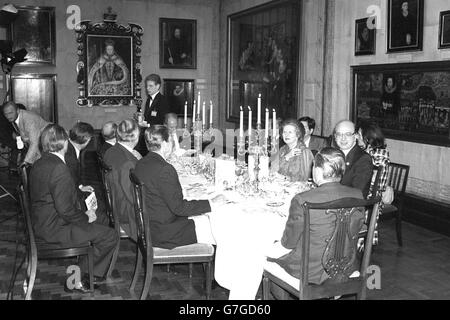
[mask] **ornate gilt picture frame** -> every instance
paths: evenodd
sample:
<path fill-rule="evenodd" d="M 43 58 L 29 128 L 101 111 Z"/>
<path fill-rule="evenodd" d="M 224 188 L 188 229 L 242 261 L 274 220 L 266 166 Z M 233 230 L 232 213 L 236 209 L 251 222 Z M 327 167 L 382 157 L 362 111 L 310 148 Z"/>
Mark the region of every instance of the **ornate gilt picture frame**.
<path fill-rule="evenodd" d="M 127 25 L 117 24 L 115 19 L 116 15 L 111 13 L 104 15 L 104 22 L 98 23 L 93 23 L 89 21 L 82 21 L 76 28 L 78 48 L 77 81 L 79 85 L 79 96 L 77 103 L 80 107 L 87 106 L 102 106 L 106 107 L 117 106 L 128 106 L 139 107 L 142 102 L 140 84 L 142 80 L 141 71 L 141 49 L 143 30 L 141 26 L 131 23 Z"/>

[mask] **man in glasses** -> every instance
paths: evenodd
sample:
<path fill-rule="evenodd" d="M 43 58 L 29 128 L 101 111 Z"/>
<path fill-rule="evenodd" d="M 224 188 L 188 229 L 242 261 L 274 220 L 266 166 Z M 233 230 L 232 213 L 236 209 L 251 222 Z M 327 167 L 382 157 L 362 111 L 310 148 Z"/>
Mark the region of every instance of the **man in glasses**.
<path fill-rule="evenodd" d="M 343 120 L 336 125 L 334 132 L 334 137 L 336 144 L 345 156 L 346 168 L 345 173 L 341 181 L 341 184 L 359 189 L 362 191 L 364 198 L 366 198 L 369 190 L 373 169 L 372 161 L 370 155 L 363 151 L 358 145 L 356 139 L 354 123 L 348 120 Z"/>

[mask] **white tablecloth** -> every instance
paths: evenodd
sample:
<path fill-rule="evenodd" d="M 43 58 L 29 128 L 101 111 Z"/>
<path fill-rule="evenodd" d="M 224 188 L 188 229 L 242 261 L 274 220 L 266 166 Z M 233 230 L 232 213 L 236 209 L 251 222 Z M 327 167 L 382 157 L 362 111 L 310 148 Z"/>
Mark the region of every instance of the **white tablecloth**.
<path fill-rule="evenodd" d="M 219 285 L 230 290 L 229 300 L 250 300 L 255 299 L 260 283 L 267 254 L 275 241 L 281 239 L 289 212 L 290 201 L 295 194 L 292 189 L 288 192 L 264 198 L 258 197 L 245 197 L 234 191 L 223 192 L 226 198 L 234 202 L 218 207 L 212 206 L 212 212 L 207 214 L 209 218 L 211 230 L 216 243 L 215 279 Z M 210 199 L 218 193 L 213 186 L 209 186 L 206 180 L 200 176 L 180 176 L 180 180 L 187 199 Z M 284 203 L 280 206 L 274 207 L 266 205 L 275 202 Z M 277 186 L 278 191 L 282 190 L 282 186 Z M 190 193 L 194 189 L 198 190 Z"/>

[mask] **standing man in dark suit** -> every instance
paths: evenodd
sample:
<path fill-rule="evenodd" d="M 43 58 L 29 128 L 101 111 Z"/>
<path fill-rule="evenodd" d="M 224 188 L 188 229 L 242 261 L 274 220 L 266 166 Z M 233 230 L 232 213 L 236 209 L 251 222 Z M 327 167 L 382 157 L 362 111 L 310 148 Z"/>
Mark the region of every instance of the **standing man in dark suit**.
<path fill-rule="evenodd" d="M 118 237 L 114 230 L 108 227 L 92 223 L 97 219 L 95 210 L 84 211 L 80 208 L 77 196 L 77 187 L 68 168 L 65 163 L 65 156 L 68 146 L 68 136 L 63 128 L 55 124 L 51 124 L 46 127 L 42 133 L 41 140 L 43 155 L 32 167 L 30 175 L 30 192 L 32 207 L 32 220 L 35 233 L 37 238 L 46 242 L 59 245 L 63 248 L 67 247 L 82 246 L 90 244 L 94 247 L 94 273 L 96 281 L 101 281 L 109 265 Z M 89 281 L 86 275 L 80 283 L 75 284 L 75 290 L 85 293 L 89 291 Z M 79 262 L 82 271 L 87 271 L 85 258 Z"/>
<path fill-rule="evenodd" d="M 280 243 L 276 243 L 273 252 L 268 260 L 276 262 L 284 271 L 274 264 L 267 263 L 265 269 L 277 274 L 281 272 L 286 272 L 297 279 L 301 279 L 302 272 L 301 268 L 304 224 L 304 211 L 302 206 L 305 202 L 320 203 L 336 200 L 349 197 L 363 199 L 361 191 L 357 189 L 340 184 L 345 168 L 344 153 L 334 148 L 327 147 L 318 152 L 314 160 L 313 175 L 314 181 L 319 187 L 297 195 L 292 199 L 287 223 Z M 322 265 L 322 257 L 327 245 L 327 241 L 334 232 L 336 216 L 323 210 L 310 210 L 310 217 L 311 232 L 310 245 L 309 270 L 309 282 L 315 284 L 322 284 L 328 277 Z M 353 221 L 350 225 L 352 234 L 356 235 L 360 230 L 364 221 L 364 207 L 354 213 L 352 217 Z"/>
<path fill-rule="evenodd" d="M 135 221 L 134 203 L 133 194 L 133 188 L 129 176 L 130 169 L 135 167 L 136 163 L 143 157 L 134 149 L 139 140 L 139 128 L 136 122 L 132 120 L 124 120 L 119 125 L 117 129 L 117 143 L 106 151 L 104 156 L 104 160 L 106 164 L 112 167 L 112 171 L 108 178 L 110 182 L 113 201 L 113 210 L 118 213 L 120 221 L 118 221 L 124 232 L 134 240 L 137 240 L 137 231 Z"/>
<path fill-rule="evenodd" d="M 171 153 L 172 147 L 169 141 L 169 132 L 167 127 L 159 125 L 149 127 L 145 132 L 145 138 L 149 152 L 147 155 L 136 164 L 135 173 L 140 180 L 144 183 L 144 193 L 146 208 L 144 209 L 150 217 L 150 229 L 154 246 L 170 249 L 199 242 L 207 238 L 206 233 L 210 234 L 210 230 L 204 230 L 195 226 L 195 222 L 187 217 L 200 215 L 211 211 L 211 205 L 219 205 L 224 203 L 225 199 L 223 195 L 218 196 L 209 202 L 208 200 L 188 201 L 183 198 L 182 190 L 177 173 L 174 167 L 166 161 L 167 156 Z"/>
<path fill-rule="evenodd" d="M 148 98 L 147 99 L 143 113 L 144 115 L 144 120 L 151 125 L 162 125 L 164 122 L 165 114 L 169 113 L 169 106 L 166 97 L 160 93 L 161 84 L 162 84 L 160 76 L 156 74 L 151 74 L 145 78 L 145 84 Z"/>
<path fill-rule="evenodd" d="M 344 120 L 337 124 L 334 131 L 334 137 L 337 145 L 341 151 L 345 154 L 346 170 L 341 182 L 344 185 L 357 188 L 362 191 L 364 198 L 366 198 L 368 194 L 373 171 L 373 166 L 371 156 L 360 148 L 357 143 L 354 123 L 348 120 Z"/>
<path fill-rule="evenodd" d="M 313 133 L 315 129 L 316 125 L 316 124 L 315 120 L 309 117 L 306 116 L 299 119 L 298 120 L 299 125 L 303 125 L 305 129 L 305 135 L 303 141 L 305 143 L 306 147 L 310 149 L 315 156 L 321 149 L 322 149 L 329 146 L 327 143 L 326 139 L 320 138 L 322 137 L 313 136 Z"/>
<path fill-rule="evenodd" d="M 104 142 L 98 151 L 98 153 L 102 156 L 100 157 L 104 157 L 105 152 L 110 148 L 116 144 L 116 136 L 117 124 L 111 121 L 105 123 L 102 128 L 102 136 L 104 140 Z"/>

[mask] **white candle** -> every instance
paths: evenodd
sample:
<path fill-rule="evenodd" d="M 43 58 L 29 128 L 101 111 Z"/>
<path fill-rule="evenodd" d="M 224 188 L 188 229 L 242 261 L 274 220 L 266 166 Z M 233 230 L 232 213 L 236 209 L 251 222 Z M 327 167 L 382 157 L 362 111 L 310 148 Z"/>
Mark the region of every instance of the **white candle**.
<path fill-rule="evenodd" d="M 188 105 L 186 100 L 184 108 L 184 125 L 187 126 L 187 113 Z"/>
<path fill-rule="evenodd" d="M 276 139 L 277 135 L 277 127 L 276 129 L 277 125 L 276 115 L 276 111 L 277 110 L 273 109 L 273 131 L 272 135 L 273 139 Z"/>
<path fill-rule="evenodd" d="M 213 121 L 213 104 L 211 99 L 210 101 L 210 127 L 212 127 Z"/>
<path fill-rule="evenodd" d="M 205 112 L 206 105 L 205 101 L 203 101 L 202 112 L 202 124 L 205 125 L 206 121 L 206 110 Z"/>
<path fill-rule="evenodd" d="M 240 110 L 240 134 L 239 132 L 241 139 L 243 136 L 243 132 L 244 134 L 243 127 L 243 109 L 241 105 Z"/>
<path fill-rule="evenodd" d="M 250 142 L 252 131 L 252 110 L 249 105 L 248 107 L 249 111 L 249 113 L 248 128 L 248 132 L 249 140 Z"/>
<path fill-rule="evenodd" d="M 198 104 L 197 102 L 198 108 L 198 114 L 200 114 L 201 100 L 201 95 L 199 90 L 198 93 Z"/>
<path fill-rule="evenodd" d="M 261 124 L 261 94 L 259 94 L 257 101 L 257 124 Z"/>
<path fill-rule="evenodd" d="M 266 108 L 265 119 L 265 134 L 266 140 L 269 136 L 269 131 L 270 127 L 269 129 L 270 124 L 269 123 L 269 110 L 270 109 Z"/>
<path fill-rule="evenodd" d="M 196 120 L 196 102 L 194 99 L 193 109 L 193 113 L 192 122 L 194 123 Z"/>

